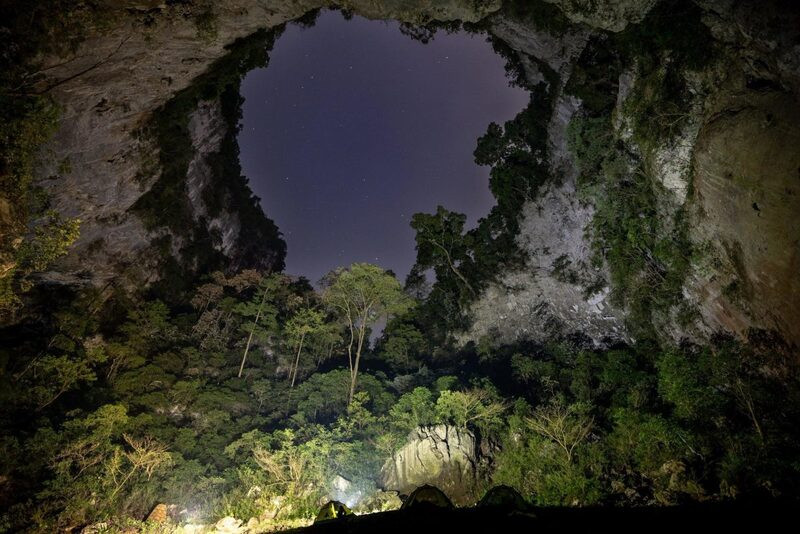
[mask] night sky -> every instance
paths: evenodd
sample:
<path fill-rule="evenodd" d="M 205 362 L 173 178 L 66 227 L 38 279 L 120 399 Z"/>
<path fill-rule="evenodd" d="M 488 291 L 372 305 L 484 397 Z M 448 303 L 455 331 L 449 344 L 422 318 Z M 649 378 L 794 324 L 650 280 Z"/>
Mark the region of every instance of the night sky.
<path fill-rule="evenodd" d="M 481 36 L 439 34 L 426 45 L 401 34 L 397 24 L 354 18 L 348 21 L 337 12 L 324 12 L 313 28 L 305 29 L 293 25 L 277 40 L 268 68 L 253 70 L 244 80 L 242 94 L 245 98 L 243 126 L 239 139 L 242 166 L 266 213 L 280 228 L 288 245 L 287 272 L 305 276 L 314 283 L 331 269 L 358 261 L 372 262 L 394 271 L 402 281 L 415 260 L 414 234 L 409 225 L 411 214 L 421 211 L 433 212 L 438 204 L 467 214 L 470 227 L 495 203 L 488 189 L 488 169 L 476 166 L 472 156 L 476 141 L 490 123 L 507 121 L 524 107 L 529 97 L 523 90 L 509 87 L 502 60 Z"/>

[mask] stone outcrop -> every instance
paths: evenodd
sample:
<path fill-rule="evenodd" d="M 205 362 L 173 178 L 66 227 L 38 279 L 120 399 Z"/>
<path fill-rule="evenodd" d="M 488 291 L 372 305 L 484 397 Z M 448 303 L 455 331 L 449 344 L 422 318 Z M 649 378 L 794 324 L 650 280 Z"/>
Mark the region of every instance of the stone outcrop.
<path fill-rule="evenodd" d="M 490 339 L 493 344 L 503 344 L 525 339 L 542 341 L 579 333 L 597 346 L 629 340 L 624 324 L 625 311 L 609 303 L 608 273 L 591 265 L 591 242 L 587 230 L 594 213 L 591 205 L 579 199 L 576 186 L 577 169 L 567 145 L 567 128 L 571 119 L 581 108 L 581 101 L 565 93 L 564 87 L 576 62 L 594 33 L 585 27 L 575 26 L 558 36 L 545 28 L 539 28 L 510 20 L 502 12 L 491 19 L 492 33 L 506 43 L 527 63 L 552 69 L 557 75 L 556 86 L 550 88 L 554 104 L 548 127 L 547 153 L 552 174 L 560 178 L 547 184 L 534 200 L 527 203 L 523 209 L 517 242 L 528 258 L 525 268 L 504 274 L 487 288 L 470 310 L 473 320 L 471 328 L 459 337 L 461 342 Z M 536 84 L 544 80 L 538 70 L 528 68 L 525 73 L 529 83 Z"/>
<path fill-rule="evenodd" d="M 467 430 L 445 425 L 438 425 L 429 427 L 420 427 L 410 433 L 404 446 L 386 461 L 381 471 L 381 485 L 384 490 L 396 491 L 402 495 L 409 495 L 414 489 L 425 484 L 433 485 L 445 492 L 456 505 L 473 504 L 476 499 L 475 492 L 479 466 L 478 451 L 474 434 Z"/>

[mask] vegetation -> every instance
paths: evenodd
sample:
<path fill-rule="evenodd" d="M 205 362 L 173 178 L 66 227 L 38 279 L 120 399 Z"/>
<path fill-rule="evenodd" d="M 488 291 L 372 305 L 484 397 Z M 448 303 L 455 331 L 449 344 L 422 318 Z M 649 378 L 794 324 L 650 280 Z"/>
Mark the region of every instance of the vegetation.
<path fill-rule="evenodd" d="M 595 215 L 590 229 L 595 251 L 595 263 L 609 266 L 614 297 L 618 304 L 625 306 L 629 309 L 629 326 L 636 336 L 655 337 L 652 327 L 653 313 L 667 310 L 681 303 L 681 289 L 693 252 L 682 211 L 678 211 L 673 219 L 659 214 L 657 198 L 665 194 L 643 166 L 637 164 L 618 147 L 609 116 L 589 117 L 577 116 L 569 126 L 569 142 L 580 168 L 579 187 L 581 195 L 595 206 Z"/>
<path fill-rule="evenodd" d="M 377 494 L 379 468 L 419 426 L 449 425 L 473 432 L 483 450 L 492 452 L 492 470 L 481 474 L 481 485 L 509 484 L 540 505 L 669 505 L 708 500 L 800 495 L 800 372 L 788 349 L 768 333 L 753 331 L 747 342 L 717 336 L 706 346 L 658 343 L 652 317 L 676 306 L 692 249 L 682 216 L 666 221 L 658 212 L 658 188 L 641 162 L 621 145 L 611 122 L 618 69 L 638 60 L 643 77 L 632 97 L 638 113 L 668 117 L 685 93 L 651 90 L 682 82 L 670 69 L 698 67 L 704 56 L 696 29 L 672 28 L 669 12 L 658 9 L 643 23 L 615 38 L 615 48 L 607 55 L 597 41 L 588 47 L 566 87 L 586 103 L 569 127 L 569 144 L 580 167 L 579 187 L 583 199 L 594 203 L 596 214 L 591 230 L 598 260 L 610 268 L 615 298 L 628 307 L 638 343 L 599 351 L 576 342 L 454 347 L 449 336 L 468 322 L 467 305 L 502 269 L 522 263 L 515 243 L 521 209 L 550 179 L 544 126 L 550 115 L 553 79 L 532 88 L 531 104 L 505 125 L 491 125 L 474 150 L 477 163 L 491 166 L 491 188 L 498 205 L 473 230 L 465 230 L 465 217 L 439 206 L 436 213 L 413 216 L 418 258 L 405 286 L 378 266 L 358 263 L 331 273 L 320 290 L 280 273 L 283 244 L 273 224 L 264 221 L 238 167 L 234 130 L 240 107 L 237 87 L 243 71 L 265 62 L 274 34 L 261 34 L 232 48 L 230 57 L 164 107 L 149 131 L 158 140 L 163 171 L 136 209 L 152 229 L 165 224 L 178 233 L 194 226 L 183 183 L 192 153 L 188 117 L 201 101 L 220 101 L 230 126 L 221 152 L 211 160 L 223 189 L 203 192 L 212 217 L 224 206 L 235 206 L 255 237 L 242 264 L 259 264 L 263 269 L 239 269 L 202 250 L 183 251 L 205 278 L 178 282 L 185 267 L 176 265 L 164 285 L 148 294 L 106 296 L 95 290 L 53 289 L 46 313 L 0 332 L 0 531 L 70 531 L 101 520 L 122 531 L 128 518 L 142 518 L 159 502 L 175 503 L 185 519 L 214 520 L 222 516 L 275 518 L 276 522 L 309 518 L 325 499 L 360 500 L 363 507 Z M 61 220 L 44 209 L 44 220 L 17 249 L 13 286 L 0 285 L 4 299 L 60 254 L 77 235 L 77 223 Z M 3 151 L 27 162 L 47 129 L 50 111 L 42 101 L 28 100 L 35 110 L 4 126 Z M 563 23 L 549 4 L 517 2 L 511 5 L 519 17 L 532 17 L 556 32 Z M 638 143 L 653 146 L 675 132 L 655 131 L 637 114 L 633 126 Z M 565 256 L 555 261 L 552 275 L 572 283 L 577 278 Z M 8 183 L 25 183 L 26 163 L 3 166 L 21 170 Z M 213 18 L 198 20 L 198 28 L 212 38 Z M 387 324 L 373 344 L 370 336 L 383 317 Z M 520 63 L 512 60 L 512 72 L 522 84 Z M 409 27 L 405 31 L 426 40 L 429 33 Z M 669 8 L 693 8 L 682 2 L 665 2 Z M 436 275 L 432 285 L 424 281 L 427 270 Z"/>
<path fill-rule="evenodd" d="M 464 231 L 465 216 L 440 206 L 434 214 L 418 213 L 413 216 L 412 227 L 416 232 L 417 260 L 406 280 L 406 288 L 419 295 L 425 295 L 414 327 L 437 345 L 447 344 L 450 333 L 463 329 L 469 324 L 468 307 L 486 285 L 497 278 L 498 273 L 524 265 L 524 257 L 516 242 L 522 208 L 526 202 L 535 199 L 543 186 L 554 178 L 550 172 L 547 143 L 547 126 L 552 114 L 553 97 L 558 86 L 558 75 L 545 63 L 531 57 L 524 58 L 536 64 L 545 80 L 535 85 L 528 81 L 520 54 L 489 33 L 487 20 L 476 23 L 442 22 L 433 21 L 422 25 L 402 24 L 400 32 L 423 43 L 431 41 L 439 30 L 450 34 L 460 29 L 485 36 L 497 53 L 506 60 L 506 73 L 510 84 L 523 88 L 530 92 L 529 104 L 512 119 L 501 125 L 491 122 L 485 134 L 478 139 L 474 153 L 475 163 L 490 167 L 490 189 L 497 203 L 473 230 Z M 570 24 L 554 5 L 538 2 L 506 2 L 502 8 L 504 15 L 557 34 L 563 32 Z M 429 282 L 425 275 L 431 269 L 436 279 Z"/>
<path fill-rule="evenodd" d="M 74 48 L 89 28 L 101 26 L 106 16 L 105 10 L 82 6 L 75 6 L 70 2 L 52 0 L 32 6 L 6 3 L 0 9 L 0 17 L 3 21 L 0 44 L 4 52 L 0 56 L 0 321 L 7 321 L 21 304 L 21 297 L 30 286 L 29 276 L 44 269 L 64 251 L 77 237 L 78 220 L 62 219 L 48 208 L 42 192 L 32 186 L 33 172 L 38 151 L 54 132 L 58 125 L 59 110 L 41 84 L 41 76 L 35 75 L 37 54 L 65 54 Z"/>
<path fill-rule="evenodd" d="M 568 127 L 568 143 L 580 170 L 578 185 L 581 197 L 595 206 L 595 214 L 590 230 L 595 253 L 594 263 L 609 267 L 613 299 L 628 310 L 628 327 L 636 338 L 656 339 L 655 326 L 661 318 L 685 309 L 681 289 L 696 249 L 688 236 L 688 225 L 683 208 L 666 215 L 662 199 L 670 196 L 653 175 L 652 159 L 656 150 L 668 143 L 685 127 L 690 103 L 686 74 L 709 64 L 715 56 L 709 30 L 701 23 L 698 8 L 690 2 L 672 0 L 658 4 L 641 24 L 633 25 L 619 34 L 593 40 L 585 49 L 566 87 L 567 91 L 581 98 L 584 107 Z M 625 66 L 636 72 L 636 81 L 621 110 L 615 110 L 619 76 Z M 634 154 L 620 139 L 613 122 L 614 111 L 629 119 L 633 141 L 639 152 Z"/>
<path fill-rule="evenodd" d="M 502 125 L 490 124 L 485 135 L 478 139 L 474 155 L 477 164 L 491 166 L 489 187 L 497 202 L 488 215 L 472 230 L 464 231 L 465 216 L 440 206 L 435 214 L 418 213 L 413 216 L 411 226 L 416 231 L 417 259 L 406 281 L 406 287 L 417 292 L 427 292 L 420 316 L 423 320 L 417 327 L 438 343 L 444 343 L 448 333 L 465 327 L 469 322 L 467 307 L 488 283 L 497 278 L 498 272 L 523 265 L 524 257 L 516 242 L 522 208 L 526 202 L 535 198 L 540 189 L 551 178 L 547 156 L 546 125 L 552 111 L 550 98 L 551 84 L 541 83 L 531 89 L 530 103 L 516 117 Z M 436 277 L 429 289 L 425 274 L 430 269 Z"/>
<path fill-rule="evenodd" d="M 505 347 L 487 355 L 472 348 L 431 354 L 422 335 L 409 326 L 420 308 L 408 308 L 409 297 L 399 297 L 399 283 L 375 266 L 357 264 L 338 272 L 320 293 L 285 276 L 245 271 L 229 277 L 217 272 L 195 288 L 189 303 L 172 308 L 157 300 L 98 302 L 91 293 L 67 299 L 47 322 L 36 326 L 41 336 L 24 335 L 34 324 L 3 332 L 14 345 L 2 349 L 2 495 L 4 528 L 27 527 L 46 532 L 107 519 L 121 525 L 125 516 L 144 517 L 156 502 L 174 503 L 200 517 L 276 515 L 281 520 L 308 517 L 324 499 L 375 495 L 380 466 L 418 425 L 446 424 L 467 429 L 496 447 L 493 469 L 482 483 L 512 485 L 539 504 L 661 504 L 758 495 L 797 495 L 798 438 L 796 424 L 800 377 L 770 337 L 754 337 L 747 346 L 721 337 L 710 347 L 622 347 L 609 351 L 587 351 L 571 345 Z M 390 298 L 379 292 L 383 310 L 398 312 L 374 347 L 369 344 L 367 328 L 378 314 L 375 308 L 347 318 L 353 288 L 368 289 L 382 279 Z M 338 475 L 353 484 L 345 496 L 333 484 Z M 242 353 L 249 338 L 251 349 L 240 377 Z M 355 347 L 362 336 L 360 369 Z"/>
<path fill-rule="evenodd" d="M 362 351 L 364 350 L 367 333 L 372 325 L 382 317 L 405 312 L 411 307 L 411 301 L 403 292 L 400 283 L 391 275 L 374 265 L 356 263 L 347 270 L 336 271 L 328 277 L 326 290 L 323 298 L 326 303 L 337 311 L 344 319 L 349 336 L 349 341 L 347 345 L 348 360 L 351 376 L 351 382 L 347 403 L 352 403 L 354 397 Z"/>
<path fill-rule="evenodd" d="M 34 273 L 43 271 L 55 260 L 66 253 L 69 246 L 78 238 L 80 221 L 76 219 L 63 219 L 54 211 L 49 209 L 42 221 L 38 221 L 34 227 L 32 235 L 23 238 L 19 238 L 12 259 L 0 275 L 0 319 L 10 317 L 22 304 L 21 295 L 30 290 L 33 284 L 30 278 Z"/>

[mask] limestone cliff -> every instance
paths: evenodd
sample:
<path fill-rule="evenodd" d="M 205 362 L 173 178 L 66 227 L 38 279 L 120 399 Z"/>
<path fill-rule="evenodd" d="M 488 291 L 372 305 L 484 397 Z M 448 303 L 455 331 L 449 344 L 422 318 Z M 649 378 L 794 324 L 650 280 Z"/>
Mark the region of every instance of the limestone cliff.
<path fill-rule="evenodd" d="M 196 247 L 203 247 L 205 256 L 219 253 L 232 260 L 231 267 L 282 268 L 282 250 L 245 251 L 246 243 L 255 241 L 235 214 L 222 207 L 221 213 L 209 218 L 199 189 L 209 184 L 208 156 L 218 152 L 229 125 L 219 118 L 218 104 L 199 98 L 195 100 L 196 111 L 183 110 L 190 121 L 193 156 L 182 183 L 169 184 L 171 189 L 181 188 L 179 202 L 188 201 L 194 226 L 179 232 L 153 221 L 143 225 L 141 210 L 132 209 L 163 175 L 164 150 L 151 126 L 170 102 L 192 87 L 217 64 L 231 61 L 235 41 L 274 28 L 329 3 L 321 0 L 208 2 L 119 1 L 106 2 L 104 23 L 88 30 L 85 38 L 70 56 L 44 59 L 42 89 L 50 92 L 62 110 L 58 132 L 43 150 L 37 183 L 49 194 L 53 207 L 65 216 L 80 218 L 82 234 L 69 255 L 42 277 L 50 281 L 102 285 L 113 279 L 134 286 L 163 278 L 165 261 L 188 268 L 197 265 Z M 416 23 L 437 19 L 476 21 L 499 6 L 499 1 L 477 3 L 464 1 L 432 2 L 423 0 L 411 2 L 349 2 L 344 6 L 370 18 L 390 18 Z M 168 219 L 175 204 L 153 215 Z M 58 163 L 68 161 L 68 172 L 59 172 Z M 231 76 L 227 64 L 219 69 Z"/>
<path fill-rule="evenodd" d="M 677 68 L 675 53 L 665 48 L 654 65 L 620 65 L 617 56 L 595 53 L 601 49 L 621 50 L 635 46 L 636 30 L 668 0 L 601 2 L 550 0 L 544 2 L 351 0 L 338 5 L 361 15 L 420 24 L 433 20 L 481 21 L 492 35 L 516 55 L 530 84 L 548 84 L 547 158 L 554 178 L 524 207 L 517 241 L 527 258 L 524 268 L 501 274 L 472 306 L 473 327 L 462 339 L 479 339 L 491 333 L 497 342 L 580 334 L 597 344 L 635 338 L 626 325 L 632 309 L 614 297 L 614 267 L 594 260 L 596 203 L 582 192 L 580 168 L 569 145 L 570 123 L 597 111 L 591 96 L 604 93 L 614 125 L 614 138 L 630 181 L 643 172 L 650 182 L 659 239 L 670 234 L 682 223 L 691 250 L 680 281 L 680 302 L 668 303 L 651 314 L 655 328 L 666 339 L 705 339 L 719 329 L 743 335 L 752 327 L 777 331 L 789 343 L 800 344 L 800 281 L 798 212 L 800 52 L 797 10 L 780 1 L 701 0 L 669 3 L 689 11 L 710 32 L 714 57 L 697 69 Z M 108 1 L 102 7 L 114 15 L 91 27 L 71 55 L 44 58 L 40 88 L 49 92 L 62 109 L 59 130 L 45 148 L 36 175 L 59 213 L 81 219 L 81 236 L 69 255 L 44 275 L 45 280 L 101 285 L 112 280 L 134 286 L 164 279 L 166 268 L 190 270 L 216 262 L 278 269 L 282 258 L 280 246 L 252 249 L 250 231 L 267 219 L 262 214 L 245 217 L 233 199 L 243 201 L 245 188 L 220 185 L 237 114 L 231 91 L 237 90 L 242 58 L 258 62 L 282 24 L 331 3 L 320 0 L 204 2 Z M 641 126 L 671 123 L 658 101 L 665 75 L 687 90 L 674 110 L 676 128 L 643 136 Z M 179 137 L 158 128 L 158 119 L 171 112 L 181 125 Z M 574 89 L 588 72 L 606 84 L 590 93 Z M 168 223 L 173 216 L 192 223 L 179 231 Z M 173 166 L 172 147 L 181 150 L 181 167 Z M 654 261 L 658 277 L 671 268 Z M 245 49 L 254 37 L 260 46 Z"/>
<path fill-rule="evenodd" d="M 800 236 L 797 173 L 799 160 L 797 114 L 800 109 L 797 85 L 798 30 L 796 9 L 782 12 L 770 2 L 762 12 L 735 2 L 698 2 L 703 23 L 714 37 L 715 58 L 701 68 L 679 70 L 689 92 L 672 119 L 651 115 L 657 111 L 658 90 L 639 67 L 623 71 L 612 81 L 615 138 L 622 142 L 629 179 L 652 181 L 657 218 L 665 223 L 657 232 L 665 236 L 679 220 L 688 227 L 683 245 L 688 265 L 677 301 L 653 313 L 652 322 L 662 339 L 704 341 L 716 332 L 732 332 L 744 337 L 751 328 L 774 331 L 795 347 L 800 341 L 800 288 L 797 277 Z M 627 305 L 608 298 L 614 284 L 606 268 L 591 263 L 593 204 L 576 188 L 577 163 L 569 149 L 565 132 L 572 117 L 591 113 L 569 85 L 573 67 L 586 68 L 579 57 L 593 38 L 614 39 L 596 28 L 619 31 L 644 18 L 655 2 L 638 2 L 640 10 L 631 10 L 634 3 L 618 4 L 618 12 L 597 7 L 594 14 L 585 2 L 556 2 L 570 20 L 587 23 L 582 33 L 574 29 L 561 33 L 559 41 L 543 35 L 549 30 L 531 25 L 510 34 L 508 28 L 521 26 L 496 15 L 491 27 L 521 55 L 543 58 L 560 74 L 549 132 L 549 157 L 553 174 L 561 177 L 525 208 L 519 242 L 529 257 L 526 268 L 503 275 L 473 306 L 474 326 L 461 340 L 490 338 L 500 343 L 522 338 L 544 340 L 575 333 L 588 336 L 595 344 L 633 338 L 626 328 Z M 681 126 L 669 131 L 667 126 L 649 136 L 636 132 L 633 123 L 672 121 Z M 548 59 L 569 50 L 567 63 Z M 667 67 L 654 68 L 662 86 Z M 560 43 L 542 51 L 541 42 Z M 538 82 L 540 77 L 527 71 L 528 80 Z M 687 309 L 698 312 L 690 317 L 681 316 Z M 668 66 L 672 60 L 668 52 L 663 58 Z"/>

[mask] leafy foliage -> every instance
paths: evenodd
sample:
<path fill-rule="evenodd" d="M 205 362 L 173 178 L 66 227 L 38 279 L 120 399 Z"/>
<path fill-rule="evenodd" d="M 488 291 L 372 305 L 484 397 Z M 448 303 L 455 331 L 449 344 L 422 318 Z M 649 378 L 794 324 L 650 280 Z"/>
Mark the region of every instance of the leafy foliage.
<path fill-rule="evenodd" d="M 659 185 L 654 182 L 644 166 L 635 164 L 617 145 L 616 137 L 612 130 L 610 115 L 596 117 L 579 116 L 573 119 L 568 128 L 569 144 L 580 168 L 579 187 L 583 196 L 595 205 L 595 213 L 591 227 L 592 240 L 595 251 L 594 261 L 599 264 L 607 264 L 610 270 L 614 299 L 629 308 L 629 324 L 634 333 L 653 338 L 652 314 L 678 305 L 682 299 L 681 289 L 693 251 L 683 213 L 680 209 L 672 220 L 666 220 L 658 211 L 657 198 Z"/>
<path fill-rule="evenodd" d="M 35 225 L 32 236 L 22 240 L 17 247 L 11 264 L 4 272 L 0 273 L 0 318 L 11 315 L 21 304 L 21 295 L 30 290 L 33 284 L 30 278 L 34 273 L 44 271 L 53 261 L 66 254 L 67 250 L 78 238 L 80 221 L 76 219 L 63 219 L 54 211 L 50 210 L 46 214 L 43 221 Z"/>
<path fill-rule="evenodd" d="M 342 319 L 349 334 L 349 342 L 347 346 L 351 378 L 349 402 L 353 402 L 361 357 L 365 345 L 367 330 L 380 318 L 404 313 L 412 307 L 413 301 L 403 292 L 400 284 L 393 276 L 377 266 L 363 263 L 354 263 L 349 269 L 336 271 L 329 276 L 328 283 L 323 299 Z"/>
<path fill-rule="evenodd" d="M 445 357 L 442 349 L 427 355 L 429 343 L 409 322 L 408 309 L 389 326 L 374 350 L 365 341 L 366 358 L 353 394 L 346 342 L 334 343 L 332 358 L 320 357 L 328 343 L 305 343 L 301 351 L 302 373 L 295 367 L 302 332 L 309 340 L 329 325 L 341 329 L 341 316 L 321 311 L 322 295 L 285 277 L 246 271 L 230 276 L 214 273 L 196 287 L 189 306 L 174 309 L 157 300 L 114 304 L 125 313 L 108 314 L 95 306 L 91 293 L 58 310 L 36 341 L 24 336 L 11 353 L 3 350 L 1 469 L 13 492 L 0 494 L 8 511 L 2 521 L 11 526 L 32 517 L 42 532 L 122 516 L 144 517 L 155 502 L 175 502 L 211 519 L 227 513 L 242 518 L 267 511 L 285 522 L 309 517 L 323 500 L 373 496 L 380 467 L 418 426 L 446 424 L 469 430 L 496 450 L 487 482 L 510 484 L 540 504 L 671 504 L 700 499 L 755 495 L 764 491 L 784 495 L 797 495 L 798 438 L 796 424 L 800 377 L 769 336 L 754 337 L 749 346 L 723 338 L 710 347 L 622 347 L 607 351 L 586 351 L 567 345 L 510 347 L 491 356 L 492 380 L 487 378 L 479 354 L 468 348 Z M 352 266 L 336 291 L 361 287 L 367 296 L 384 282 L 393 298 L 382 303 L 384 311 L 406 309 L 407 301 L 393 277 L 374 266 Z M 254 318 L 253 303 L 263 300 L 271 307 L 253 338 L 245 374 L 238 378 L 242 352 Z M 333 483 L 339 476 L 352 483 L 346 496 Z M 416 352 L 390 356 L 413 345 Z M 362 288 L 361 274 L 371 283 Z"/>
<path fill-rule="evenodd" d="M 500 271 L 523 264 L 523 257 L 514 238 L 519 233 L 519 219 L 524 203 L 535 198 L 541 187 L 551 178 L 548 164 L 546 126 L 550 116 L 552 81 L 531 87 L 530 103 L 516 117 L 502 125 L 490 124 L 485 135 L 478 139 L 474 155 L 477 164 L 490 166 L 490 188 L 498 204 L 471 230 L 464 232 L 465 216 L 439 206 L 435 214 L 418 213 L 412 217 L 412 228 L 416 231 L 417 259 L 406 281 L 406 286 L 409 290 L 427 294 L 419 312 L 419 322 L 425 324 L 424 333 L 431 339 L 442 345 L 450 333 L 465 328 L 468 323 L 466 307 Z M 425 272 L 431 268 L 435 275 L 435 281 L 427 292 Z"/>

